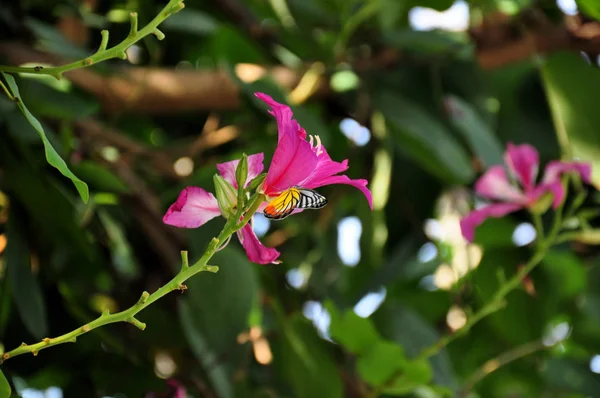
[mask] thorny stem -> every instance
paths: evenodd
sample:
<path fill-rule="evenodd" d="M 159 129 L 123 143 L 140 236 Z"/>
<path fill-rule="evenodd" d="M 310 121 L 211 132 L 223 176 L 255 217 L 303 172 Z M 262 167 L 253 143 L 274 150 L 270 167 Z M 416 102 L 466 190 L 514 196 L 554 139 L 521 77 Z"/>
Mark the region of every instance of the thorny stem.
<path fill-rule="evenodd" d="M 247 224 L 265 198 L 263 194 L 255 194 L 250 199 L 246 208 L 239 210 L 240 217 L 243 213 L 243 219 L 235 218 L 228 220 L 220 234 L 212 239 L 202 257 L 193 266 L 188 264 L 187 252 L 182 252 L 182 267 L 178 274 L 166 284 L 151 294 L 144 291 L 135 305 L 125 310 L 112 314 L 106 310 L 96 319 L 70 332 L 54 338 L 45 338 L 40 342 L 33 344 L 22 344 L 17 348 L 3 354 L 0 363 L 10 358 L 26 353 L 30 353 L 36 356 L 40 350 L 68 342 L 75 342 L 76 338 L 92 330 L 105 325 L 120 322 L 129 322 L 143 331 L 147 325 L 135 318 L 138 313 L 156 301 L 173 291 L 178 290 L 182 291 L 187 288 L 183 283 L 196 274 L 205 271 L 216 273 L 219 269 L 218 266 L 208 265 L 208 262 L 217 251 L 221 243 L 225 242 L 228 238 Z"/>
<path fill-rule="evenodd" d="M 106 29 L 101 32 L 102 37 L 100 46 L 96 53 L 88 57 L 65 65 L 53 67 L 44 67 L 40 66 L 30 67 L 20 67 L 0 65 L 0 71 L 11 73 L 27 73 L 41 75 L 51 75 L 57 79 L 61 78 L 63 73 L 74 69 L 83 68 L 110 59 L 116 58 L 127 59 L 126 50 L 131 46 L 149 34 L 153 34 L 160 40 L 164 39 L 164 34 L 157 27 L 167 18 L 185 7 L 183 0 L 170 0 L 166 6 L 162 9 L 158 15 L 143 28 L 138 31 L 138 24 L 137 13 L 133 12 L 130 15 L 130 33 L 122 42 L 110 48 L 107 48 L 109 33 Z"/>

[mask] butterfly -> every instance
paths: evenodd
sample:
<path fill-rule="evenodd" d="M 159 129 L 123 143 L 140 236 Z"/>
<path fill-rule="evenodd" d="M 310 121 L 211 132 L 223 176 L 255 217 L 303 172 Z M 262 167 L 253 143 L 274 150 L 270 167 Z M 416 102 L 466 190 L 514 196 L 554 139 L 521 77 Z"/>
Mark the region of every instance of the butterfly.
<path fill-rule="evenodd" d="M 266 206 L 263 212 L 265 216 L 270 219 L 279 220 L 283 219 L 290 215 L 294 209 L 318 209 L 324 207 L 329 201 L 322 195 L 313 190 L 296 187 L 292 187 L 283 192 Z"/>

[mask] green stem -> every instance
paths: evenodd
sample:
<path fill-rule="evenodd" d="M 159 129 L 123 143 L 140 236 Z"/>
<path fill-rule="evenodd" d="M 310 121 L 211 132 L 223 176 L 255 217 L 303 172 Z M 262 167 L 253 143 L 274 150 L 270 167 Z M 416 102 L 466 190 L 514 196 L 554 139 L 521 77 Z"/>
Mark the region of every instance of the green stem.
<path fill-rule="evenodd" d="M 461 397 L 466 397 L 474 386 L 485 377 L 499 368 L 514 361 L 539 351 L 549 348 L 543 344 L 543 341 L 535 341 L 526 343 L 505 352 L 494 358 L 487 361 L 469 377 L 459 395 Z"/>
<path fill-rule="evenodd" d="M 26 73 L 42 75 L 50 75 L 59 80 L 63 73 L 74 69 L 83 68 L 110 59 L 116 58 L 127 59 L 126 50 L 131 46 L 143 38 L 150 34 L 155 34 L 160 41 L 165 35 L 160 31 L 157 28 L 163 21 L 173 14 L 179 11 L 185 7 L 183 0 L 170 0 L 155 18 L 139 31 L 137 29 L 138 24 L 137 13 L 134 12 L 130 14 L 130 33 L 123 41 L 112 47 L 107 49 L 109 32 L 105 30 L 101 31 L 102 38 L 100 46 L 96 53 L 88 57 L 65 65 L 45 68 L 41 66 L 31 67 L 19 67 L 0 65 L 0 71 L 11 73 Z"/>
<path fill-rule="evenodd" d="M 129 322 L 143 331 L 147 325 L 135 318 L 137 314 L 150 305 L 174 290 L 186 290 L 184 282 L 196 274 L 204 271 L 213 272 L 218 272 L 218 266 L 208 265 L 208 262 L 220 247 L 221 243 L 225 242 L 228 238 L 247 224 L 265 198 L 263 194 L 257 194 L 252 197 L 242 220 L 236 223 L 236 218 L 229 219 L 220 234 L 210 242 L 205 252 L 199 260 L 191 266 L 188 265 L 187 252 L 182 252 L 182 266 L 180 272 L 166 284 L 151 294 L 144 291 L 136 304 L 125 310 L 112 314 L 107 311 L 94 320 L 70 332 L 54 338 L 45 338 L 40 342 L 28 345 L 24 343 L 16 349 L 4 353 L 1 362 L 13 357 L 27 353 L 37 355 L 40 350 L 68 342 L 75 342 L 78 337 L 92 330 L 108 324 L 123 322 Z"/>
<path fill-rule="evenodd" d="M 505 299 L 507 295 L 520 286 L 524 277 L 528 275 L 543 259 L 553 245 L 557 243 L 558 239 L 558 235 L 562 227 L 564 206 L 562 204 L 556 211 L 551 229 L 547 236 L 541 239 L 540 243 L 536 246 L 536 250 L 534 254 L 530 259 L 512 278 L 507 281 L 502 283 L 500 287 L 494 294 L 491 300 L 478 311 L 468 319 L 467 323 L 463 327 L 452 334 L 440 338 L 435 344 L 424 349 L 414 361 L 418 361 L 427 359 L 437 354 L 450 343 L 467 333 L 469 330 L 481 320 L 505 307 L 506 303 Z M 402 372 L 397 372 L 390 377 L 387 382 L 371 391 L 366 397 L 373 398 L 379 397 L 387 387 L 393 385 L 398 378 L 402 376 Z M 566 214 L 570 214 L 576 210 L 581 204 L 583 200 L 575 200 Z M 534 221 L 536 225 L 538 236 L 543 236 L 543 232 L 540 228 L 541 220 L 534 215 Z"/>
<path fill-rule="evenodd" d="M 434 345 L 429 347 L 422 351 L 418 358 L 423 359 L 428 358 L 436 354 L 451 342 L 465 334 L 476 324 L 481 320 L 491 314 L 501 309 L 506 305 L 505 300 L 507 295 L 521 285 L 521 280 L 540 263 L 547 253 L 549 245 L 542 245 L 532 258 L 510 279 L 498 289 L 491 300 L 468 320 L 465 325 L 454 333 L 443 337 Z"/>
<path fill-rule="evenodd" d="M 7 96 L 11 101 L 16 102 L 17 100 L 10 92 L 4 83 L 0 80 L 0 86 Z"/>

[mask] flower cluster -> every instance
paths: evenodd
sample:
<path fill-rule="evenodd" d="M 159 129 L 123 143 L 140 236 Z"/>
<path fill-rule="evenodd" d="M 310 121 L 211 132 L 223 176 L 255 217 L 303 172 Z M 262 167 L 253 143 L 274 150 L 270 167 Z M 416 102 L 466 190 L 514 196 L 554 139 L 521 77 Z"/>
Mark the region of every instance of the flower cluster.
<path fill-rule="evenodd" d="M 581 162 L 572 162 L 552 161 L 546 166 L 544 174 L 540 182 L 536 184 L 539 167 L 539 155 L 535 148 L 526 144 L 516 146 L 509 142 L 504 158 L 506 169 L 501 165 L 491 166 L 475 184 L 475 192 L 482 197 L 496 201 L 479 209 L 473 211 L 461 220 L 460 225 L 463 236 L 469 241 L 473 241 L 476 227 L 480 225 L 488 218 L 500 218 L 510 213 L 523 209 L 527 209 L 535 213 L 539 213 L 545 211 L 551 203 L 553 208 L 557 209 L 565 199 L 565 191 L 561 178 L 562 174 L 568 172 L 574 172 L 578 174 L 583 182 L 590 183 L 591 175 L 591 165 Z"/>
<path fill-rule="evenodd" d="M 269 169 L 263 182 L 258 188 L 258 192 L 264 195 L 266 202 L 261 204 L 257 210 L 262 211 L 270 201 L 276 198 L 283 192 L 294 187 L 313 189 L 332 184 L 346 184 L 361 189 L 372 209 L 372 200 L 371 193 L 367 187 L 367 180 L 361 179 L 354 180 L 345 175 L 339 175 L 348 169 L 348 161 L 336 162 L 331 159 L 318 136 L 308 136 L 305 130 L 292 118 L 293 114 L 290 108 L 273 100 L 270 96 L 262 93 L 255 93 L 256 97 L 266 103 L 271 109 L 270 113 L 275 117 L 278 129 L 278 142 Z M 220 175 L 215 177 L 217 197 L 202 188 L 191 186 L 182 190 L 175 203 L 171 205 L 163 218 L 164 223 L 182 228 L 195 228 L 220 215 L 229 218 L 237 200 L 238 184 L 236 173 L 240 159 L 216 165 Z M 249 223 L 236 233 L 247 254 L 250 261 L 261 264 L 276 263 L 280 254 L 276 249 L 265 247 L 254 233 Z M 244 189 L 263 172 L 263 152 L 247 156 L 247 175 L 244 181 Z M 303 209 L 297 208 L 294 212 L 299 212 Z M 218 196 L 225 198 L 219 202 Z"/>

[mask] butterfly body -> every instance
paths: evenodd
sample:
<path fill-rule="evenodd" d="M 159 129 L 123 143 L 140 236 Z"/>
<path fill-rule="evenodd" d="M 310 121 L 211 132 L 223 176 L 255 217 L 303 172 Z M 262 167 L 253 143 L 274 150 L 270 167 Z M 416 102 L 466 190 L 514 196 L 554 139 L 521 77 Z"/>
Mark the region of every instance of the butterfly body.
<path fill-rule="evenodd" d="M 295 209 L 318 209 L 324 207 L 328 202 L 326 198 L 322 195 L 313 190 L 296 187 L 292 187 L 282 193 L 270 202 L 264 210 L 264 214 L 266 218 L 277 220 L 283 219 L 290 215 Z"/>

